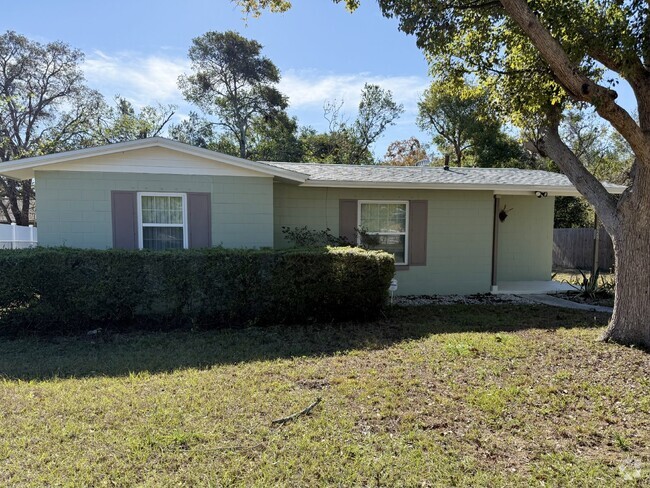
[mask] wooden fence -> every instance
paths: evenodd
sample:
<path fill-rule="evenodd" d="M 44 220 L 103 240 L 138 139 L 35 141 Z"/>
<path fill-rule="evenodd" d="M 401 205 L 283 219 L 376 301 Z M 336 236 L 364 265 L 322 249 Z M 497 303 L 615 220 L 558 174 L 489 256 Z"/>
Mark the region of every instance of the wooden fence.
<path fill-rule="evenodd" d="M 553 240 L 553 269 L 591 269 L 593 261 L 594 229 L 584 228 L 569 228 L 567 229 L 554 229 Z M 601 270 L 610 270 L 614 265 L 614 254 L 611 239 L 605 230 L 601 226 L 600 231 L 599 254 L 599 266 Z"/>

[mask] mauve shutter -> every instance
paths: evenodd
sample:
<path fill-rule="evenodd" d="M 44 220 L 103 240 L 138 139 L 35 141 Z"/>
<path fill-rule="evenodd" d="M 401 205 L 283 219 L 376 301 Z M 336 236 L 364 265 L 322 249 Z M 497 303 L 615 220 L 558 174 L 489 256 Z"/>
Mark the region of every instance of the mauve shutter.
<path fill-rule="evenodd" d="M 132 191 L 111 191 L 111 198 L 112 225 L 113 235 L 113 248 L 120 249 L 138 249 L 137 218 L 137 193 Z"/>
<path fill-rule="evenodd" d="M 189 241 L 189 248 L 206 248 L 211 247 L 211 197 L 210 193 L 187 193 L 188 215 Z"/>
<path fill-rule="evenodd" d="M 410 214 L 409 219 L 409 265 L 416 266 L 422 266 L 426 265 L 427 244 L 427 229 L 428 201 L 424 200 L 409 201 Z"/>
<path fill-rule="evenodd" d="M 351 243 L 356 245 L 357 241 L 357 235 L 356 231 L 357 225 L 358 200 L 339 200 L 339 236 L 345 238 Z"/>

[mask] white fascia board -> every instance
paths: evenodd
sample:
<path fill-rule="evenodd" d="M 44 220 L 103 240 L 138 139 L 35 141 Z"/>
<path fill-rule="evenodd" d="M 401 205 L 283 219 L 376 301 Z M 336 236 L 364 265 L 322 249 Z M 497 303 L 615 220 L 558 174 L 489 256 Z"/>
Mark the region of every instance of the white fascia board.
<path fill-rule="evenodd" d="M 364 188 L 377 189 L 421 189 L 446 190 L 490 191 L 496 194 L 510 194 L 529 195 L 533 194 L 537 191 L 547 192 L 549 196 L 580 196 L 580 194 L 574 187 L 543 185 L 516 185 L 502 184 L 498 185 L 484 184 L 433 183 L 403 182 L 364 182 L 329 180 L 308 180 L 299 186 L 308 187 Z M 606 186 L 609 192 L 615 194 L 621 194 L 625 189 L 625 187 L 619 186 Z"/>
<path fill-rule="evenodd" d="M 132 150 L 159 147 L 188 154 L 207 159 L 222 162 L 233 166 L 256 171 L 272 176 L 276 176 L 301 183 L 307 179 L 308 175 L 289 170 L 282 169 L 274 166 L 231 156 L 206 149 L 194 147 L 180 142 L 157 137 L 107 145 L 27 158 L 0 164 L 0 174 L 15 179 L 29 179 L 34 177 L 34 170 L 59 163 L 76 161 L 82 159 L 119 153 Z"/>

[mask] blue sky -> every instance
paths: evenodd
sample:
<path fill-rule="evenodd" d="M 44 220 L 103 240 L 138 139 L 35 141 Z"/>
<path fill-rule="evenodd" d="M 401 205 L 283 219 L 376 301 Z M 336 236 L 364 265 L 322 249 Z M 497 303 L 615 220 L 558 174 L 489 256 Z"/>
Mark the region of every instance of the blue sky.
<path fill-rule="evenodd" d="M 234 30 L 264 45 L 263 51 L 280 69 L 283 77 L 280 89 L 290 97 L 290 113 L 297 116 L 301 125 L 310 125 L 321 131 L 328 127 L 323 117 L 323 103 L 328 100 L 343 100 L 345 112 L 352 118 L 363 83 L 372 82 L 391 90 L 396 100 L 404 105 L 405 113 L 374 148 L 375 155 L 382 156 L 391 141 L 416 135 L 425 143 L 429 137 L 418 130 L 415 123 L 418 98 L 428 83 L 428 67 L 423 55 L 416 47 L 414 38 L 399 32 L 395 20 L 382 18 L 377 4 L 368 0 L 354 15 L 330 0 L 296 0 L 292 10 L 284 14 L 265 14 L 260 18 L 244 19 L 242 13 L 228 0 L 134 0 L 128 1 L 27 0 L 3 4 L 2 31 L 10 29 L 40 42 L 60 40 L 82 50 L 86 55 L 85 71 L 88 84 L 110 98 L 119 93 L 139 105 L 157 102 L 178 104 L 180 117 L 190 110 L 177 89 L 177 75 L 190 70 L 186 54 L 193 38 L 208 31 Z"/>
<path fill-rule="evenodd" d="M 404 105 L 405 113 L 374 147 L 375 156 L 382 157 L 389 142 L 414 136 L 426 144 L 431 137 L 420 132 L 415 125 L 418 98 L 429 83 L 427 63 L 415 44 L 415 39 L 398 31 L 396 20 L 382 17 L 375 1 L 365 0 L 358 11 L 352 14 L 330 0 L 295 0 L 293 9 L 283 15 L 266 13 L 260 18 L 244 19 L 240 11 L 228 0 L 112 0 L 108 1 L 76 0 L 25 0 L 4 3 L 0 23 L 2 31 L 9 29 L 41 42 L 60 40 L 82 50 L 87 55 L 84 67 L 88 84 L 102 92 L 109 100 L 118 93 L 139 106 L 156 102 L 179 105 L 178 118 L 186 115 L 191 107 L 183 101 L 176 84 L 179 74 L 190 71 L 186 54 L 193 38 L 208 31 L 234 30 L 264 45 L 263 51 L 281 70 L 283 77 L 280 88 L 290 99 L 290 114 L 297 116 L 301 125 L 309 125 L 319 130 L 326 130 L 327 124 L 323 117 L 323 103 L 328 100 L 343 100 L 345 112 L 352 118 L 363 83 L 370 82 L 391 90 L 396 100 Z M 620 86 L 622 104 L 630 110 L 633 106 L 629 88 Z"/>

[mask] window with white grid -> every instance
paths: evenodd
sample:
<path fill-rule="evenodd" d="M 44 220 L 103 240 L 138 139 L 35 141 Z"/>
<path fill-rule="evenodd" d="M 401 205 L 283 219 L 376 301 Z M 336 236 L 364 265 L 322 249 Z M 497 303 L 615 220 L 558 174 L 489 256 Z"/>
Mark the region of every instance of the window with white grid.
<path fill-rule="evenodd" d="M 188 247 L 187 223 L 187 212 L 186 195 L 181 193 L 151 193 L 140 192 L 138 196 L 139 242 L 140 249 L 162 250 L 167 249 L 180 249 Z"/>
<path fill-rule="evenodd" d="M 358 244 L 370 249 L 382 250 L 394 255 L 396 264 L 408 264 L 408 201 L 359 201 L 358 218 L 359 240 Z"/>

